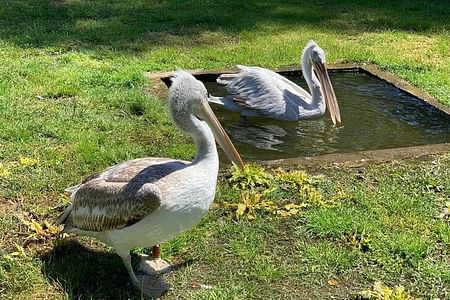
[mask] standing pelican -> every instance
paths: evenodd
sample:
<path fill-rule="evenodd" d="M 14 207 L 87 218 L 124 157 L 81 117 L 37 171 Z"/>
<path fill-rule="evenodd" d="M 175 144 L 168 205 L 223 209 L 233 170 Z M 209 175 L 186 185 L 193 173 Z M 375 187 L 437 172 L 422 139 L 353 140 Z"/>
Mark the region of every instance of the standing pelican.
<path fill-rule="evenodd" d="M 138 279 L 132 268 L 130 250 L 135 247 L 148 247 L 167 241 L 178 234 L 191 228 L 206 214 L 214 198 L 219 165 L 219 160 L 215 142 L 215 138 L 230 159 L 243 168 L 243 163 L 238 153 L 209 106 L 207 100 L 208 94 L 204 85 L 187 72 L 178 71 L 169 92 L 169 109 L 173 120 L 179 129 L 191 135 L 196 146 L 196 155 L 192 163 L 168 158 L 144 158 L 128 161 L 108 168 L 101 173 L 90 176 L 77 186 L 70 188 L 72 203 L 58 218 L 57 224 L 65 224 L 64 231 L 95 237 L 114 248 L 123 261 L 133 284 L 147 294 L 157 298 L 164 288 L 160 286 L 151 286 L 142 278 Z"/>
<path fill-rule="evenodd" d="M 230 95 L 223 97 L 210 97 L 209 101 L 223 106 L 232 111 L 239 112 L 244 116 L 263 116 L 286 121 L 295 121 L 324 115 L 327 105 L 329 110 L 333 124 L 340 123 L 341 119 L 339 108 L 325 65 L 325 53 L 314 41 L 310 41 L 303 50 L 301 61 L 302 72 L 310 90 L 310 94 L 296 84 L 282 76 L 270 70 L 258 67 L 250 67 L 238 65 L 240 72 L 233 74 L 222 74 L 216 81 L 225 86 Z"/>

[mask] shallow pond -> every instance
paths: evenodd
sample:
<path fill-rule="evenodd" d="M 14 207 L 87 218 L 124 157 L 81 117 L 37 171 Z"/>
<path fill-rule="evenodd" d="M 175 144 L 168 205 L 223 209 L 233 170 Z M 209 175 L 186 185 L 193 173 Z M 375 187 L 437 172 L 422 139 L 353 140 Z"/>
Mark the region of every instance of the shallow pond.
<path fill-rule="evenodd" d="M 249 160 L 262 160 L 286 158 L 300 156 L 311 156 L 339 152 L 352 152 L 362 150 L 383 149 L 450 142 L 450 116 L 428 104 L 413 97 L 384 81 L 362 73 L 332 73 L 330 75 L 341 110 L 342 125 L 333 127 L 328 112 L 320 118 L 295 122 L 285 122 L 264 118 L 241 118 L 239 114 L 230 112 L 216 105 L 212 105 L 213 109 L 243 158 Z M 227 94 L 225 89 L 214 82 L 205 82 L 206 87 L 211 94 L 219 96 Z M 300 77 L 287 77 L 306 89 L 306 82 Z"/>

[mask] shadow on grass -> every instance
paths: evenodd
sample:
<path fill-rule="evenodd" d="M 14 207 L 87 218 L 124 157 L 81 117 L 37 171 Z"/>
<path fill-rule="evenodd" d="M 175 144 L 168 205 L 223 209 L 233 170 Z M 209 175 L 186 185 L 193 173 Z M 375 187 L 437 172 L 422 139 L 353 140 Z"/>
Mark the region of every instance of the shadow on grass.
<path fill-rule="evenodd" d="M 321 1 L 301 0 L 279 1 L 260 0 L 242 1 L 238 0 L 220 1 L 186 0 L 160 1 L 137 0 L 133 1 L 124 0 L 110 1 L 106 0 L 92 1 L 76 0 L 72 1 L 64 0 L 6 0 L 0 8 L 0 39 L 24 47 L 57 47 L 61 49 L 76 49 L 103 48 L 137 52 L 156 45 L 200 45 L 235 37 L 236 33 L 247 31 L 266 25 L 270 25 L 268 30 L 282 31 L 288 28 L 293 30 L 297 26 L 305 26 L 324 31 L 331 31 L 344 34 L 384 30 L 398 30 L 428 32 L 450 29 L 449 21 L 450 11 L 446 0 L 429 1 L 426 5 L 420 1 L 401 0 L 377 1 L 363 0 L 359 1 L 343 0 Z M 217 41 L 210 37 L 218 33 Z"/>
<path fill-rule="evenodd" d="M 45 277 L 61 286 L 64 292 L 68 295 L 69 299 L 141 299 L 140 292 L 136 290 L 131 283 L 127 272 L 120 258 L 117 254 L 99 250 L 89 249 L 75 240 L 69 240 L 55 247 L 49 252 L 42 256 L 43 266 L 43 272 Z"/>

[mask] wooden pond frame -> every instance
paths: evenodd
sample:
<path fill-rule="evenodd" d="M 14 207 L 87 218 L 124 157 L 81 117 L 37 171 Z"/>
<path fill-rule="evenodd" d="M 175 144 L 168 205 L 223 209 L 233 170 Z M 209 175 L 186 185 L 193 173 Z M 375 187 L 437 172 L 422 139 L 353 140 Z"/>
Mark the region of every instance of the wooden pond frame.
<path fill-rule="evenodd" d="M 386 149 L 357 151 L 346 153 L 336 153 L 313 156 L 302 156 L 282 159 L 270 160 L 257 160 L 258 163 L 271 167 L 295 168 L 297 167 L 310 168 L 321 165 L 337 165 L 358 166 L 370 163 L 380 163 L 403 159 L 414 158 L 442 153 L 450 153 L 450 143 L 442 143 L 419 146 L 414 146 Z M 327 66 L 328 73 L 362 73 L 379 79 L 401 90 L 407 94 L 436 108 L 450 116 L 450 108 L 440 103 L 427 93 L 415 87 L 405 80 L 396 75 L 381 69 L 377 66 L 372 64 L 332 64 Z M 167 72 L 154 73 L 148 72 L 144 74 L 150 81 L 149 93 L 155 96 L 164 101 L 168 98 L 168 86 L 170 86 L 170 76 L 174 75 L 175 71 Z M 214 81 L 221 73 L 231 73 L 238 72 L 238 68 L 232 68 L 228 69 L 200 70 L 187 70 L 200 80 L 205 81 Z M 286 76 L 301 74 L 301 70 L 298 65 L 294 65 L 273 69 L 274 71 Z"/>

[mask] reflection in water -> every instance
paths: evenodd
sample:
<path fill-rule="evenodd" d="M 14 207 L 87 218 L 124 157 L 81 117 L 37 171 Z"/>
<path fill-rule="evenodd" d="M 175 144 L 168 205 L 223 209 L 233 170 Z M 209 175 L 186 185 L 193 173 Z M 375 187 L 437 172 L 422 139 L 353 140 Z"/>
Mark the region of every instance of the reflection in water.
<path fill-rule="evenodd" d="M 222 124 L 229 134 L 242 156 L 246 159 L 275 159 L 299 156 L 307 156 L 338 152 L 351 152 L 360 150 L 381 149 L 450 142 L 450 116 L 414 98 L 385 82 L 364 74 L 339 73 L 330 75 L 341 110 L 342 118 L 342 125 L 338 127 L 332 125 L 328 112 L 322 118 L 292 122 L 285 122 L 261 117 L 244 119 L 237 114 L 229 112 L 217 106 L 212 106 Z M 214 82 L 204 82 L 210 93 L 217 96 L 225 95 L 226 91 Z M 288 78 L 304 86 L 303 80 L 298 77 Z"/>
<path fill-rule="evenodd" d="M 320 149 L 324 150 L 328 147 L 332 151 L 336 149 L 338 140 L 338 132 L 342 127 L 335 126 L 321 118 L 321 119 L 310 120 L 300 123 L 296 123 L 296 133 L 300 140 L 302 140 L 302 143 L 309 145 L 316 145 L 316 149 Z"/>
<path fill-rule="evenodd" d="M 227 132 L 232 136 L 235 141 L 242 143 L 246 143 L 257 148 L 266 150 L 283 151 L 275 146 L 284 143 L 281 139 L 286 135 L 287 131 L 277 125 L 273 124 L 262 125 L 254 124 L 250 121 L 243 118 L 242 121 L 236 124 L 229 124 L 227 128 Z"/>

